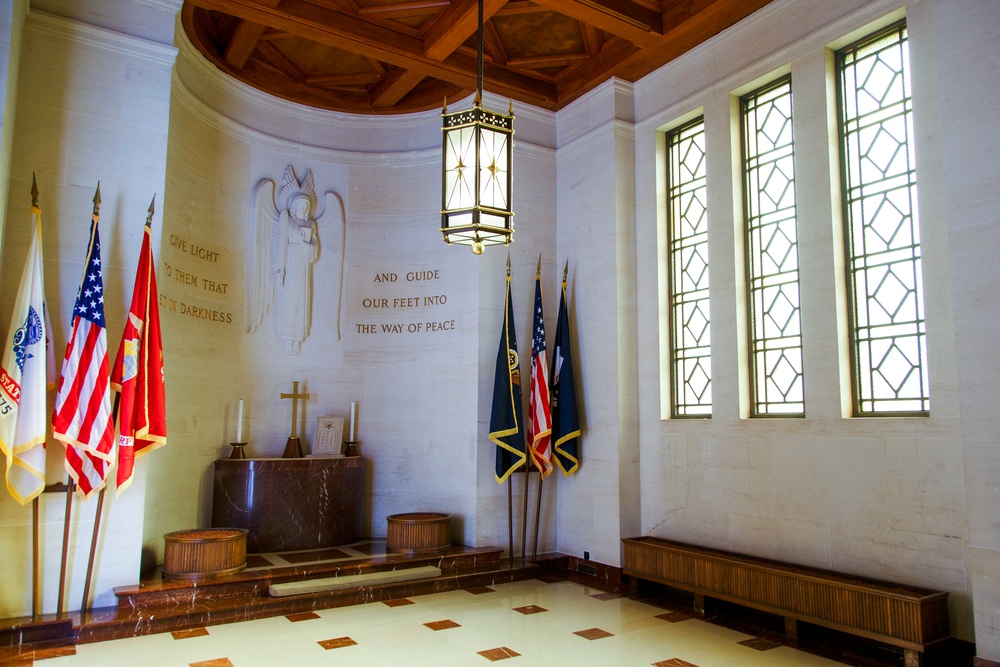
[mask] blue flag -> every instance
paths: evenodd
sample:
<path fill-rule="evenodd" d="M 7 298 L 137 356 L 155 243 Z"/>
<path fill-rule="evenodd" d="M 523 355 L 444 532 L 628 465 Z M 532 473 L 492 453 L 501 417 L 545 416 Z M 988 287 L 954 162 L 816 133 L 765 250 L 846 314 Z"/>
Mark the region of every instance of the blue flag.
<path fill-rule="evenodd" d="M 522 424 L 522 407 L 519 362 L 510 288 L 509 268 L 506 280 L 506 292 L 504 321 L 498 349 L 490 426 L 489 439 L 497 445 L 495 474 L 498 484 L 502 484 L 515 470 L 525 464 L 526 454 Z"/>
<path fill-rule="evenodd" d="M 575 381 L 570 342 L 570 334 L 568 314 L 566 303 L 566 272 L 564 271 L 552 365 L 551 380 L 552 386 L 550 394 L 552 427 L 551 440 L 554 449 L 553 457 L 566 477 L 578 471 L 580 465 L 579 440 L 581 433 L 578 415 Z"/>

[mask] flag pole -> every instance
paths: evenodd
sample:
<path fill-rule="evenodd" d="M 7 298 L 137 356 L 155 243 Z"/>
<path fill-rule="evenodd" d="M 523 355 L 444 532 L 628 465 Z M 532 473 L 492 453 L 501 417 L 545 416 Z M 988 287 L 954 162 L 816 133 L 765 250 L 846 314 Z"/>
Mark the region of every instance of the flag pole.
<path fill-rule="evenodd" d="M 107 483 L 105 480 L 105 484 L 101 489 L 99 493 L 91 542 L 88 563 L 80 612 L 82 614 L 89 609 L 89 599 L 90 589 L 96 555 L 96 549 L 98 538 Z M 112 413 L 112 425 L 116 420 L 119 407 L 120 394 L 116 393 L 114 405 Z"/>
<path fill-rule="evenodd" d="M 537 559 L 538 553 L 538 545 L 540 521 L 540 513 L 542 498 L 543 483 L 545 475 L 540 467 L 537 489 L 536 508 L 534 522 L 534 533 L 532 557 Z M 536 282 L 540 281 L 541 259 L 541 254 L 540 252 L 536 269 Z M 549 446 L 549 454 L 551 458 L 551 443 Z"/>
<path fill-rule="evenodd" d="M 515 554 L 514 550 L 513 515 L 513 505 L 512 492 L 513 478 L 508 476 L 507 482 L 508 496 L 508 550 L 510 563 L 510 567 L 513 567 Z M 511 265 L 509 249 L 508 247 L 507 255 L 506 270 L 507 288 L 509 291 L 509 284 L 511 273 Z"/>
<path fill-rule="evenodd" d="M 33 579 L 32 606 L 33 620 L 37 620 L 41 612 L 39 605 L 40 598 L 39 555 L 39 498 L 36 496 L 33 500 L 33 562 L 32 567 Z"/>
<path fill-rule="evenodd" d="M 75 488 L 75 484 L 72 478 L 68 476 L 68 480 L 66 486 L 66 501 L 63 536 L 57 607 L 57 615 L 62 615 L 64 608 L 64 595 L 67 565 L 68 555 L 68 543 L 71 518 L 72 498 Z"/>
<path fill-rule="evenodd" d="M 524 477 L 525 481 L 523 493 L 524 492 L 522 522 L 522 551 L 521 553 L 522 561 L 526 559 L 527 534 L 527 525 L 529 509 L 530 476 L 533 458 L 529 454 L 526 458 L 524 469 Z M 541 252 L 538 258 L 536 270 L 536 281 L 540 279 L 541 257 Z M 526 454 L 530 451 L 534 451 L 534 443 L 526 443 Z M 537 514 L 536 517 L 536 535 L 535 539 L 537 543 Z M 541 481 L 541 471 L 539 468 L 539 484 Z"/>
<path fill-rule="evenodd" d="M 513 521 L 512 510 L 513 506 L 512 495 L 512 478 L 508 478 L 507 483 L 508 495 L 507 493 L 508 525 L 508 542 L 509 564 L 512 569 L 514 565 L 514 552 L 513 529 Z"/>
<path fill-rule="evenodd" d="M 97 504 L 91 542 L 80 612 L 82 614 L 89 609 L 89 596 L 100 526 L 107 483 L 105 479 L 105 483 L 100 490 Z M 94 205 L 92 215 L 95 221 L 99 221 L 99 213 L 101 201 L 100 186 L 100 180 L 98 182 L 93 200 Z M 114 407 L 112 413 L 111 421 L 113 426 L 118 411 L 119 395 L 116 393 Z"/>
<path fill-rule="evenodd" d="M 33 500 L 33 551 L 32 574 L 33 579 L 32 594 L 32 607 L 33 619 L 37 620 L 41 613 L 40 606 L 40 588 L 39 555 L 40 548 L 39 541 L 39 498 L 37 495 Z M 33 209 L 38 208 L 38 198 L 39 192 L 34 171 L 32 175 L 31 200 L 31 206 Z"/>

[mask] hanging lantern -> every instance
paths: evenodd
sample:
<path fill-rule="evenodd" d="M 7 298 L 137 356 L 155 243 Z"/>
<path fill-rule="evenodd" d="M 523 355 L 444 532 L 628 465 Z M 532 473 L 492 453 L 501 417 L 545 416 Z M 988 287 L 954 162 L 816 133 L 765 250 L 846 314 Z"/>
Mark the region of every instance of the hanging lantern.
<path fill-rule="evenodd" d="M 481 254 L 485 246 L 510 243 L 513 234 L 511 197 L 512 193 L 513 111 L 505 115 L 482 108 L 483 30 L 483 0 L 479 0 L 479 38 L 477 91 L 472 108 L 449 113 L 446 106 L 443 110 L 443 160 L 441 230 L 445 242 L 472 246 L 474 254 Z"/>

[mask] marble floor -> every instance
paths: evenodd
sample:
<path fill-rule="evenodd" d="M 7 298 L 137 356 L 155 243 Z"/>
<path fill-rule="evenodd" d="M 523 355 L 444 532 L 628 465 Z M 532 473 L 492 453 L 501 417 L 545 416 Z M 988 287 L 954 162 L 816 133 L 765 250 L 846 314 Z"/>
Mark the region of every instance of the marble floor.
<path fill-rule="evenodd" d="M 214 667 L 259 667 L 279 665 L 422 666 L 473 666 L 511 660 L 507 665 L 581 666 L 650 665 L 661 667 L 816 667 L 850 664 L 893 664 L 891 653 L 886 663 L 825 658 L 782 644 L 779 635 L 694 618 L 681 606 L 673 607 L 651 598 L 618 595 L 577 582 L 534 579 L 261 619 L 66 647 L 16 664 L 43 667 L 124 665 Z"/>

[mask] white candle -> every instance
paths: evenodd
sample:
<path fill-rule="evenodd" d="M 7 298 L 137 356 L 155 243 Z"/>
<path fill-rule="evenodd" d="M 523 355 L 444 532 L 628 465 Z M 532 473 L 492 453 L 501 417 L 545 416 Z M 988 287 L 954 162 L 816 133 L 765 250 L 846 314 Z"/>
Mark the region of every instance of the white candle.
<path fill-rule="evenodd" d="M 242 438 L 243 422 L 243 414 L 244 402 L 241 398 L 238 405 L 237 432 L 236 442 L 243 442 Z"/>
<path fill-rule="evenodd" d="M 356 430 L 357 408 L 357 403 L 352 400 L 351 407 L 350 419 L 349 440 L 351 442 L 356 442 Z"/>

